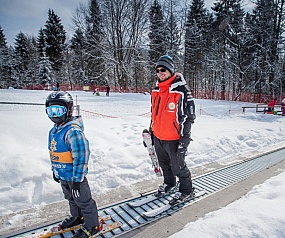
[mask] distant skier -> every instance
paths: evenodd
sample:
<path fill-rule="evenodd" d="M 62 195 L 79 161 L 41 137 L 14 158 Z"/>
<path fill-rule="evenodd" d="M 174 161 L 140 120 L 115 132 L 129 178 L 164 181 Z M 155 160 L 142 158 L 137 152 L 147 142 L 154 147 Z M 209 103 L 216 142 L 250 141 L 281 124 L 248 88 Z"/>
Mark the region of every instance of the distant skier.
<path fill-rule="evenodd" d="M 158 189 L 158 194 L 168 192 L 176 183 L 176 175 L 179 179 L 180 184 L 179 188 L 179 192 L 175 194 L 174 199 L 178 201 L 182 201 L 193 194 L 191 174 L 185 162 L 185 156 L 191 139 L 190 135 L 191 131 L 191 127 L 196 117 L 195 114 L 195 104 L 190 90 L 182 74 L 174 72 L 174 66 L 173 59 L 169 56 L 165 55 L 160 57 L 156 64 L 156 72 L 158 79 L 157 86 L 152 90 L 151 99 L 152 110 L 150 131 L 153 135 L 153 140 L 160 167 L 162 168 L 164 178 L 164 182 Z"/>
<path fill-rule="evenodd" d="M 57 81 L 56 86 L 53 86 L 53 91 L 60 91 L 60 87 L 58 82 Z"/>
<path fill-rule="evenodd" d="M 274 110 L 274 107 L 276 103 L 277 99 L 278 98 L 274 98 L 268 105 L 267 111 L 266 109 L 265 112 L 267 112 L 269 114 L 273 114 Z"/>
<path fill-rule="evenodd" d="M 93 93 L 93 95 L 100 96 L 100 92 L 98 88 L 97 87 Z"/>
<path fill-rule="evenodd" d="M 106 96 L 109 96 L 110 88 L 110 87 L 107 83 L 106 88 Z"/>
<path fill-rule="evenodd" d="M 60 86 L 58 81 L 56 84 L 56 91 L 60 91 Z"/>
<path fill-rule="evenodd" d="M 67 228 L 84 223 L 81 229 L 80 229 L 74 234 L 73 238 L 84 238 L 97 233 L 99 228 L 98 213 L 96 202 L 92 198 L 90 188 L 86 176 L 88 172 L 88 164 L 90 152 L 89 147 L 89 143 L 83 132 L 83 122 L 81 116 L 75 117 L 72 116 L 73 108 L 73 99 L 69 93 L 61 91 L 51 93 L 47 98 L 45 103 L 46 109 L 46 113 L 51 120 L 55 123 L 53 127 L 49 132 L 48 145 L 53 174 L 53 179 L 61 185 L 64 196 L 64 198 L 68 200 L 70 209 L 71 216 L 62 221 L 61 225 L 62 229 Z"/>

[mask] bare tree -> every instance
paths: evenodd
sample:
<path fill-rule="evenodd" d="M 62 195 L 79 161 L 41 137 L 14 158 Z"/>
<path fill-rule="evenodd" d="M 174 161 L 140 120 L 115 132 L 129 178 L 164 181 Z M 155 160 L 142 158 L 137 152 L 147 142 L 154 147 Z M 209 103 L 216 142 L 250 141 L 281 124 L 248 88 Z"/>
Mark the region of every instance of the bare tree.
<path fill-rule="evenodd" d="M 104 23 L 105 47 L 105 59 L 107 64 L 107 68 L 113 71 L 115 82 L 118 82 L 119 86 L 125 88 L 131 83 L 130 81 L 133 75 L 132 67 L 136 60 L 140 60 L 141 48 L 144 44 L 143 40 L 147 25 L 147 15 L 146 13 L 148 4 L 148 0 L 102 0 L 102 15 Z"/>

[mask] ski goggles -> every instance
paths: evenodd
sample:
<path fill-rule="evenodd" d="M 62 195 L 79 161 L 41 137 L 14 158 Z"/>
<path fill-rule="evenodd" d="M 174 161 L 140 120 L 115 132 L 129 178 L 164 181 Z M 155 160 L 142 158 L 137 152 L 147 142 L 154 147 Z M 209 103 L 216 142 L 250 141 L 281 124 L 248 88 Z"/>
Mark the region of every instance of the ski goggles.
<path fill-rule="evenodd" d="M 49 117 L 60 117 L 64 115 L 67 111 L 66 107 L 64 106 L 57 105 L 53 105 L 51 106 L 50 106 L 46 108 L 46 112 Z"/>

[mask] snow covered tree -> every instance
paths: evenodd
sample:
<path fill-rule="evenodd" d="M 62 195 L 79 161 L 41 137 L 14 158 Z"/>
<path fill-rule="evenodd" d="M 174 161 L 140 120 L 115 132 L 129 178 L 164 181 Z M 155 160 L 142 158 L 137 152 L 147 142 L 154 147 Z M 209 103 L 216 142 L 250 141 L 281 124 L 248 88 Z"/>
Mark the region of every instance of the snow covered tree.
<path fill-rule="evenodd" d="M 8 48 L 8 47 L 5 35 L 4 34 L 4 29 L 3 31 L 1 24 L 0 26 L 0 47 L 3 48 Z"/>
<path fill-rule="evenodd" d="M 167 50 L 167 42 L 166 33 L 165 28 L 166 30 L 166 24 L 164 20 L 163 12 L 161 6 L 157 0 L 154 0 L 153 4 L 151 6 L 149 14 L 149 22 L 150 22 L 148 38 L 149 36 L 149 58 L 150 70 L 154 72 L 154 67 L 159 57 L 165 54 Z M 155 82 L 156 80 L 156 76 L 154 73 L 151 78 L 151 82 Z"/>
<path fill-rule="evenodd" d="M 157 0 L 154 0 L 154 1 L 150 9 L 149 17 L 150 25 L 150 31 L 148 35 L 149 37 L 149 53 L 150 63 L 154 65 L 156 61 L 157 63 L 158 58 L 166 53 L 167 47 L 167 40 L 165 36 L 166 23 L 165 23 L 161 6 Z"/>
<path fill-rule="evenodd" d="M 37 47 L 38 55 L 39 57 L 43 57 L 45 56 L 45 52 L 46 44 L 45 35 L 43 30 L 42 27 L 39 31 L 37 39 Z"/>
<path fill-rule="evenodd" d="M 244 18 L 245 14 L 244 10 L 241 5 L 242 1 L 240 0 L 236 0 L 232 2 L 232 3 L 229 21 L 229 29 L 227 37 L 228 40 L 227 43 L 229 46 L 229 50 L 230 54 L 228 60 L 230 65 L 231 65 L 228 79 L 229 83 L 229 90 L 234 93 L 233 95 L 235 100 L 238 98 L 243 89 L 245 85 L 245 78 L 243 77 L 243 73 L 246 69 L 244 66 L 244 61 L 247 51 L 246 43 L 246 38 L 244 26 Z"/>
<path fill-rule="evenodd" d="M 36 39 L 33 37 L 29 37 L 24 34 L 21 32 L 16 36 L 15 41 L 14 55 L 13 66 L 13 78 L 14 78 L 16 82 L 13 87 L 21 87 L 34 83 L 35 77 L 36 79 L 37 61 L 38 63 L 37 54 L 37 50 Z"/>
<path fill-rule="evenodd" d="M 54 68 L 55 73 L 59 73 L 62 68 L 63 64 L 65 49 L 66 33 L 59 17 L 55 14 L 53 10 L 49 9 L 48 12 L 48 19 L 43 30 L 45 37 L 46 46 L 45 49 L 46 57 L 48 57 L 52 64 L 53 70 Z"/>
<path fill-rule="evenodd" d="M 183 11 L 184 11 L 182 6 L 180 6 L 179 2 L 178 2 L 174 0 L 169 0 L 165 1 L 163 9 L 164 9 L 164 18 L 166 23 L 164 36 L 166 41 L 166 51 L 165 53 L 170 56 L 174 59 L 174 61 L 178 63 L 179 56 L 181 51 L 181 47 L 182 37 L 184 31 L 183 28 L 185 20 L 183 17 L 184 16 Z"/>
<path fill-rule="evenodd" d="M 77 29 L 71 40 L 71 43 L 70 48 L 71 48 L 73 52 L 71 62 L 72 69 L 71 70 L 71 76 L 72 82 L 76 84 L 82 85 L 87 81 L 85 71 L 87 67 L 86 56 L 86 41 L 83 33 L 81 29 Z"/>
<path fill-rule="evenodd" d="M 10 83 L 11 73 L 11 69 L 10 60 L 9 51 L 5 35 L 1 25 L 0 26 L 0 88 L 5 88 L 9 87 Z"/>
<path fill-rule="evenodd" d="M 210 19 L 209 14 L 206 9 L 204 5 L 204 0 L 193 0 L 191 5 L 187 16 L 185 38 L 185 42 L 184 65 L 184 74 L 185 78 L 189 80 L 191 88 L 197 90 L 202 80 L 201 79 L 205 78 L 206 68 L 205 70 L 206 60 L 207 48 L 210 48 L 211 40 L 207 41 L 207 35 L 209 31 Z"/>
<path fill-rule="evenodd" d="M 103 85 L 104 80 L 102 75 L 105 69 L 104 65 L 104 61 L 102 56 L 103 52 L 102 46 L 103 34 L 103 27 L 101 10 L 97 0 L 90 0 L 89 8 L 88 9 L 86 19 L 86 26 L 87 26 L 85 34 L 86 40 L 86 52 L 89 52 L 86 55 L 86 61 L 87 65 L 86 70 L 87 68 L 86 74 L 89 83 L 94 83 L 98 85 Z"/>
<path fill-rule="evenodd" d="M 28 39 L 26 35 L 23 33 L 21 32 L 16 36 L 15 41 L 15 49 L 14 53 L 16 57 L 15 58 L 17 61 L 17 65 L 15 70 L 17 71 L 16 80 L 16 85 L 14 85 L 18 87 L 20 86 L 24 83 L 28 82 L 27 81 L 26 75 L 28 71 L 28 67 L 30 59 L 30 55 L 28 43 Z"/>
<path fill-rule="evenodd" d="M 255 76 L 253 80 L 256 93 L 263 93 L 274 95 L 280 92 L 280 87 L 282 84 L 282 77 L 284 83 L 284 76 L 276 73 L 282 71 L 280 70 L 282 63 L 278 60 L 283 57 L 284 53 L 279 51 L 284 47 L 283 37 L 284 29 L 284 0 L 279 1 L 269 0 L 258 0 L 252 14 L 249 26 L 253 34 L 255 46 L 255 58 L 254 60 Z M 279 84 L 281 79 L 281 85 Z"/>
<path fill-rule="evenodd" d="M 220 63 L 220 67 L 215 73 L 215 80 L 217 83 L 217 89 L 221 94 L 221 99 L 224 100 L 226 91 L 233 91 L 232 84 L 233 81 L 236 77 L 236 73 L 238 69 L 236 67 L 238 56 L 238 48 L 239 42 L 236 41 L 238 36 L 241 32 L 243 20 L 243 11 L 241 8 L 241 0 L 220 0 L 216 2 L 215 1 L 213 9 L 215 15 L 215 19 L 213 27 L 215 29 L 213 37 L 215 42 L 214 47 L 218 47 L 216 49 L 217 55 L 217 59 Z"/>
<path fill-rule="evenodd" d="M 106 69 L 108 72 L 109 81 L 112 80 L 116 86 L 117 82 L 122 89 L 126 89 L 134 84 L 133 77 L 137 77 L 134 74 L 133 68 L 136 59 L 141 60 L 143 57 L 141 53 L 145 43 L 143 38 L 146 30 L 147 14 L 147 0 L 102 0 L 102 13 L 104 25 L 104 54 Z"/>
<path fill-rule="evenodd" d="M 38 78 L 38 83 L 44 85 L 48 85 L 46 86 L 50 87 L 55 83 L 55 79 L 52 66 L 50 60 L 49 62 L 49 58 L 45 56 L 45 52 L 44 54 L 42 57 L 41 56 L 39 61 Z"/>
<path fill-rule="evenodd" d="M 28 69 L 26 75 L 26 82 L 27 84 L 31 84 L 33 85 L 37 83 L 37 78 L 38 60 L 39 62 L 37 47 L 37 41 L 35 37 L 28 37 L 28 42 L 29 58 Z"/>
<path fill-rule="evenodd" d="M 84 61 L 86 60 L 86 66 L 84 70 L 89 82 L 101 85 L 106 83 L 115 85 L 119 84 L 123 88 L 127 88 L 132 82 L 131 80 L 134 73 L 132 66 L 135 59 L 142 60 L 141 53 L 142 44 L 146 44 L 143 38 L 146 28 L 147 16 L 146 12 L 147 0 L 126 0 L 120 1 L 102 0 L 100 1 L 92 1 L 87 9 L 82 5 L 78 8 L 73 20 L 76 29 L 80 28 L 82 30 L 86 40 Z"/>

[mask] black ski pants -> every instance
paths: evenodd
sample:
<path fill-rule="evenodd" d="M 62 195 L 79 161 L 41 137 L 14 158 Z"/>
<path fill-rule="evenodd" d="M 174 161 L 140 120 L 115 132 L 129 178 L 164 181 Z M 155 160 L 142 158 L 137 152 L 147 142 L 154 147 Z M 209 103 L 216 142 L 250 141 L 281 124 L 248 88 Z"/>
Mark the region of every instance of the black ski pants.
<path fill-rule="evenodd" d="M 176 182 L 176 176 L 178 177 L 180 184 L 179 191 L 184 194 L 190 194 L 192 191 L 192 185 L 191 174 L 185 162 L 185 158 L 180 160 L 177 156 L 177 151 L 179 143 L 179 140 L 169 141 L 163 140 L 159 140 L 155 135 L 153 139 L 154 141 L 154 145 L 156 153 L 158 158 L 159 164 L 163 172 L 164 183 L 170 186 L 175 186 Z"/>
<path fill-rule="evenodd" d="M 83 182 L 80 183 L 80 196 L 77 198 L 73 197 L 71 191 L 71 182 L 69 182 L 61 180 L 61 185 L 64 196 L 64 198 L 68 200 L 70 209 L 70 212 L 73 217 L 83 216 L 84 218 L 85 227 L 89 229 L 94 227 L 98 225 L 99 224 L 98 219 L 98 213 L 97 206 L 95 200 L 91 197 L 91 192 L 86 176 L 83 181 Z"/>

